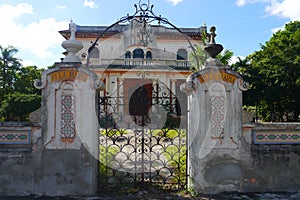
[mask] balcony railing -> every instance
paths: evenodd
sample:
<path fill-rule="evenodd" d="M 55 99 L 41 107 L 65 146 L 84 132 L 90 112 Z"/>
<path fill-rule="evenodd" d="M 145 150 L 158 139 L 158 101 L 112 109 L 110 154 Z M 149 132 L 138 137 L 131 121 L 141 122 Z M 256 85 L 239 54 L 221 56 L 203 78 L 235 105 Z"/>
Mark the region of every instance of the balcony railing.
<path fill-rule="evenodd" d="M 91 58 L 89 62 L 89 66 L 97 67 L 98 66 L 121 66 L 125 67 L 138 66 L 145 66 L 149 67 L 153 66 L 157 67 L 162 66 L 176 67 L 189 69 L 190 65 L 191 66 L 189 62 L 186 60 L 168 60 L 148 59 L 99 59 Z"/>

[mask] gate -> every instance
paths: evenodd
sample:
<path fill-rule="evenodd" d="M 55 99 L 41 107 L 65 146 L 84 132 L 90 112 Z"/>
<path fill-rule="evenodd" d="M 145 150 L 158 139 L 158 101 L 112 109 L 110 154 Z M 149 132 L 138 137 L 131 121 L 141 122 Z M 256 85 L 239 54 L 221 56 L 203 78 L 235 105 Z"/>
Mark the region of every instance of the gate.
<path fill-rule="evenodd" d="M 99 184 L 100 188 L 116 188 L 128 189 L 138 187 L 159 186 L 165 189 L 178 190 L 186 188 L 187 182 L 187 158 L 186 116 L 181 115 L 181 111 L 186 105 L 186 101 L 180 104 L 181 100 L 164 84 L 165 83 L 141 80 L 144 82 L 130 88 L 128 82 L 124 81 L 124 84 L 119 84 L 115 94 L 107 95 L 103 92 L 99 94 L 99 122 L 100 126 L 99 137 Z"/>

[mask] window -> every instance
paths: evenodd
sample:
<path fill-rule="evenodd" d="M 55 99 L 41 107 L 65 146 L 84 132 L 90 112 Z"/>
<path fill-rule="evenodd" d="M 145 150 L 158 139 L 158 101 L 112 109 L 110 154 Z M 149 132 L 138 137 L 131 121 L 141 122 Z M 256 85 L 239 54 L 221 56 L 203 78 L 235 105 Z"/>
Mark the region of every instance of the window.
<path fill-rule="evenodd" d="M 147 51 L 146 54 L 146 59 L 152 59 L 152 52 L 151 51 Z"/>
<path fill-rule="evenodd" d="M 135 49 L 133 52 L 133 58 L 144 58 L 144 51 L 142 49 L 138 48 L 139 49 Z"/>
<path fill-rule="evenodd" d="M 125 58 L 131 58 L 131 52 L 130 51 L 126 51 L 125 56 Z"/>
<path fill-rule="evenodd" d="M 90 58 L 100 58 L 100 54 L 99 49 L 95 47 L 90 53 Z"/>
<path fill-rule="evenodd" d="M 187 51 L 184 49 L 179 49 L 177 53 L 177 60 L 187 60 Z"/>

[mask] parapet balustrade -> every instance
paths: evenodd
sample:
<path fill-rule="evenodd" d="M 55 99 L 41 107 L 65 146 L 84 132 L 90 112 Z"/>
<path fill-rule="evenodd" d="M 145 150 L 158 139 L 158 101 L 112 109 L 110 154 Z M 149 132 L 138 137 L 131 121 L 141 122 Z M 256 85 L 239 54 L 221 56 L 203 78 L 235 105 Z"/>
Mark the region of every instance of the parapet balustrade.
<path fill-rule="evenodd" d="M 106 66 L 110 65 L 123 66 L 160 66 L 179 67 L 186 67 L 187 69 L 190 67 L 190 63 L 186 60 L 171 60 L 151 59 L 142 59 L 136 58 L 132 59 L 128 58 L 122 59 L 104 59 L 94 58 L 90 58 L 89 62 L 89 66 L 95 66 L 93 67 L 100 66 Z"/>

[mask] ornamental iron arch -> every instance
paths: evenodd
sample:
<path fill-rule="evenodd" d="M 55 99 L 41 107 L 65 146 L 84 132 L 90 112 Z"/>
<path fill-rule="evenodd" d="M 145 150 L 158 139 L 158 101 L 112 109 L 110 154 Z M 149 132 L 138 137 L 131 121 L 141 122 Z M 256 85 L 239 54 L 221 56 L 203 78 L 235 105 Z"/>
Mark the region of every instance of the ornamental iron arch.
<path fill-rule="evenodd" d="M 154 5 L 150 4 L 150 0 L 145 1 L 141 0 L 139 0 L 139 4 L 134 4 L 135 10 L 135 12 L 131 15 L 128 14 L 109 26 L 103 31 L 100 33 L 96 39 L 89 48 L 88 51 L 87 63 L 87 67 L 89 67 L 89 63 L 90 55 L 91 53 L 98 43 L 99 39 L 104 36 L 105 33 L 115 26 L 120 23 L 135 21 L 140 23 L 143 24 L 143 29 L 141 33 L 143 35 L 141 43 L 145 46 L 149 45 L 148 44 L 146 40 L 147 37 L 149 37 L 149 30 L 147 30 L 147 25 L 154 21 L 157 21 L 159 25 L 160 24 L 166 24 L 170 26 L 176 30 L 183 35 L 189 44 L 189 46 L 192 50 L 194 55 L 196 55 L 196 51 L 195 47 L 191 42 L 188 36 L 183 33 L 182 30 L 170 22 L 169 22 L 167 18 L 163 17 L 160 15 L 155 15 L 153 11 Z M 200 63 L 196 57 L 195 61 L 198 69 L 200 68 Z M 210 35 L 207 33 L 203 34 L 206 35 Z"/>
<path fill-rule="evenodd" d="M 141 65 L 135 69 L 140 69 L 135 76 L 128 77 L 124 76 L 119 78 L 113 83 L 115 86 L 110 93 L 99 93 L 98 100 L 98 116 L 100 128 L 99 141 L 99 187 L 111 188 L 130 187 L 130 185 L 137 185 L 142 187 L 149 184 L 159 185 L 167 189 L 179 190 L 187 187 L 188 174 L 187 171 L 187 130 L 181 127 L 186 127 L 186 117 L 183 104 L 178 101 L 180 101 L 178 88 L 181 81 L 171 79 L 166 82 L 162 82 L 158 79 L 151 76 Z M 149 0 L 145 4 L 140 0 L 138 5 L 134 5 L 136 10 L 134 14 L 123 17 L 100 33 L 97 38 L 88 50 L 87 67 L 89 63 L 90 54 L 96 46 L 98 41 L 108 31 L 116 25 L 125 22 L 135 22 L 139 24 L 142 29 L 141 35 L 137 35 L 140 41 L 141 47 L 134 46 L 125 52 L 125 58 L 133 58 L 152 59 L 152 54 L 156 52 L 149 48 L 142 48 L 149 44 L 149 24 L 154 21 L 169 25 L 183 35 L 195 53 L 194 47 L 189 39 L 181 30 L 164 18 L 153 13 L 153 5 L 151 5 Z"/>

